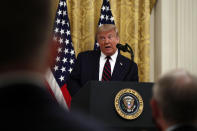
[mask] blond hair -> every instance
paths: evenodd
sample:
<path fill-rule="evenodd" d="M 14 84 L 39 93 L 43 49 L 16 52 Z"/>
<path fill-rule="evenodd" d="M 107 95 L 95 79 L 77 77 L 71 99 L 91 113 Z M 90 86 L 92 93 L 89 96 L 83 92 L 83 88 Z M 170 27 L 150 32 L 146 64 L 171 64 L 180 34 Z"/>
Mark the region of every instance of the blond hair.
<path fill-rule="evenodd" d="M 97 30 L 96 37 L 97 40 L 98 35 L 103 32 L 114 30 L 116 33 L 116 37 L 119 37 L 118 30 L 114 24 L 104 24 L 100 26 L 99 26 Z"/>

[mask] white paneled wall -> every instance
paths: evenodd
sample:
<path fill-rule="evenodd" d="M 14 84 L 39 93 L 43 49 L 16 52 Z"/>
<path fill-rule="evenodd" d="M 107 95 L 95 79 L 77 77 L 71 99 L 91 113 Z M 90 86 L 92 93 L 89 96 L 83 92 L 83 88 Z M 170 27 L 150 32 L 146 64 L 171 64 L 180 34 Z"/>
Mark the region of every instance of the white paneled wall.
<path fill-rule="evenodd" d="M 151 55 L 152 62 L 154 62 L 154 68 L 151 68 L 151 74 L 155 75 L 151 75 L 151 81 L 155 81 L 159 76 L 167 71 L 177 68 L 183 68 L 197 75 L 197 0 L 157 0 L 157 4 L 154 10 L 154 22 L 151 23 L 152 28 L 150 29 L 154 30 L 151 40 L 154 44 L 151 45 L 154 53 L 154 55 Z"/>

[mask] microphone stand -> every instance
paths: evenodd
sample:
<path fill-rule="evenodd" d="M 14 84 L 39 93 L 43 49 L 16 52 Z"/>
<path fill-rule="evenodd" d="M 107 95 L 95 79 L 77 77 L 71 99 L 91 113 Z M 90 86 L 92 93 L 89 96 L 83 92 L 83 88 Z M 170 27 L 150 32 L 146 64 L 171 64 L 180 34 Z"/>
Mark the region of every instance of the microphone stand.
<path fill-rule="evenodd" d="M 125 47 L 126 45 L 127 49 L 128 53 L 129 52 L 131 56 L 131 60 L 134 61 L 134 54 L 132 48 L 126 43 Z"/>
<path fill-rule="evenodd" d="M 123 51 L 124 52 L 129 52 L 131 56 L 131 61 L 134 61 L 134 54 L 132 48 L 126 43 L 125 45 L 117 44 L 117 47 L 118 49 Z"/>

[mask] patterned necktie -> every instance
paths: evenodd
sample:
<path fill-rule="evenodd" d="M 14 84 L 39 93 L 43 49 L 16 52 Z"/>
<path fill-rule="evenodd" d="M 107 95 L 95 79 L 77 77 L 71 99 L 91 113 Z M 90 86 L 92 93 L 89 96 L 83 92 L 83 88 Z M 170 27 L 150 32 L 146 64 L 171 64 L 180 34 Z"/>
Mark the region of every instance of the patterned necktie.
<path fill-rule="evenodd" d="M 103 69 L 102 80 L 103 81 L 110 81 L 111 79 L 111 66 L 109 60 L 110 59 L 112 58 L 109 56 L 107 56 L 106 59 L 107 59 Z"/>

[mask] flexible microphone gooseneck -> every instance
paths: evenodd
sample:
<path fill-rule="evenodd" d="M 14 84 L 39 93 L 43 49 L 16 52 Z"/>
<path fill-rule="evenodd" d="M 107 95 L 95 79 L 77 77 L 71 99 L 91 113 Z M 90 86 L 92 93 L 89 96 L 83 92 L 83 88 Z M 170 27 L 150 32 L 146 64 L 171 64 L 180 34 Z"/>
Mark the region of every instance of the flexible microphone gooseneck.
<path fill-rule="evenodd" d="M 124 45 L 123 45 L 119 43 L 115 46 L 118 48 L 118 49 L 123 51 L 124 52 L 129 52 L 131 56 L 131 60 L 134 61 L 134 54 L 132 49 L 127 43 Z"/>

